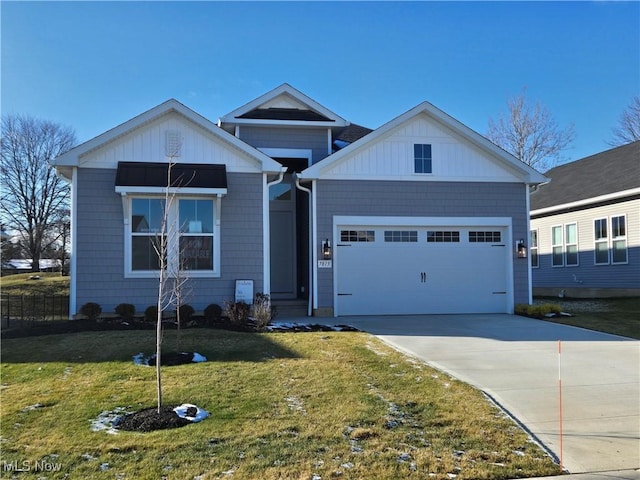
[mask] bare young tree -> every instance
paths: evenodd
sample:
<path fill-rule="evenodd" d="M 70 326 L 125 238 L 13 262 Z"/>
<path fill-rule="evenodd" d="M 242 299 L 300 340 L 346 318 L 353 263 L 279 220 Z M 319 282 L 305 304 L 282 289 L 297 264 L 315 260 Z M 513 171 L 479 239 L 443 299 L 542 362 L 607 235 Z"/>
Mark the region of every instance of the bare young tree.
<path fill-rule="evenodd" d="M 561 156 L 561 152 L 567 148 L 575 137 L 573 123 L 564 128 L 560 128 L 548 109 L 538 102 L 531 104 L 526 97 L 526 88 L 521 93 L 507 100 L 508 114 L 499 116 L 497 120 L 489 119 L 489 127 L 486 135 L 489 140 L 510 153 L 526 164 L 540 171 L 545 171 L 554 166 Z"/>
<path fill-rule="evenodd" d="M 632 101 L 620 116 L 618 125 L 612 129 L 612 138 L 607 142 L 612 146 L 619 146 L 640 140 L 640 96 L 634 96 Z"/>
<path fill-rule="evenodd" d="M 164 190 L 163 209 L 160 229 L 153 244 L 158 260 L 159 272 L 157 302 L 156 337 L 156 375 L 157 411 L 159 415 L 162 408 L 162 378 L 161 365 L 162 343 L 163 336 L 162 325 L 163 312 L 172 305 L 179 307 L 189 292 L 187 285 L 189 278 L 182 269 L 183 265 L 181 261 L 170 261 L 171 249 L 177 245 L 179 251 L 180 227 L 171 221 L 171 213 L 176 196 L 174 188 L 186 186 L 193 179 L 175 178 L 171 172 L 182 145 L 174 145 L 174 150 L 168 156 L 166 186 Z M 178 257 L 182 253 L 178 251 Z"/>
<path fill-rule="evenodd" d="M 16 231 L 21 238 L 20 244 L 26 256 L 32 259 L 32 271 L 38 271 L 42 251 L 58 240 L 56 236 L 50 233 L 62 210 L 68 209 L 70 187 L 68 183 L 57 176 L 49 162 L 75 145 L 76 139 L 74 131 L 70 128 L 48 121 L 27 116 L 9 115 L 2 118 L 0 172 L 2 187 L 0 197 L 0 215 L 7 226 Z"/>

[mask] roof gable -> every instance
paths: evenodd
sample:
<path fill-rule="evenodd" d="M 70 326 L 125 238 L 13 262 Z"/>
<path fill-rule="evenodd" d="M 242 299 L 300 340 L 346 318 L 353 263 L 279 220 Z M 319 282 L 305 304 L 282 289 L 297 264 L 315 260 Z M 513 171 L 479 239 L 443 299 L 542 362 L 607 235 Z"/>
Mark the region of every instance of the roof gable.
<path fill-rule="evenodd" d="M 421 181 L 514 181 L 534 184 L 546 181 L 546 177 L 498 147 L 485 138 L 427 102 L 424 102 L 302 172 L 299 176 L 304 179 L 395 179 Z M 432 144 L 433 150 L 433 175 L 415 174 L 413 170 L 413 144 Z"/>
<path fill-rule="evenodd" d="M 71 167 L 78 166 L 89 168 L 116 168 L 118 161 L 156 162 L 163 160 L 167 155 L 164 149 L 164 132 L 177 129 L 183 136 L 183 154 L 175 161 L 182 162 L 227 164 L 230 171 L 254 171 L 279 172 L 281 167 L 276 161 L 221 129 L 216 125 L 174 99 L 171 99 L 96 137 L 72 149 L 54 160 L 53 165 L 63 173 Z"/>
<path fill-rule="evenodd" d="M 556 206 L 565 206 L 578 202 L 582 203 L 597 202 L 606 197 L 620 197 L 640 193 L 640 140 L 552 168 L 544 174 L 552 180 L 548 183 L 540 186 L 531 196 L 531 208 L 532 212 L 545 209 L 553 210 Z"/>
<path fill-rule="evenodd" d="M 222 127 L 242 124 L 259 125 L 277 125 L 343 127 L 347 126 L 349 122 L 291 86 L 285 83 L 235 110 L 221 117 L 218 123 Z"/>

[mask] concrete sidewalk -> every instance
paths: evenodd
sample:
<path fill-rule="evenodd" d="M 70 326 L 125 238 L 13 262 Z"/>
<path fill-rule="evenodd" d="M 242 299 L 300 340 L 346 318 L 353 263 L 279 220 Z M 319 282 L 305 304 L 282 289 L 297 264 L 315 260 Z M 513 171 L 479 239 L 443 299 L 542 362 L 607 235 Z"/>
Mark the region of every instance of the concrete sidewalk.
<path fill-rule="evenodd" d="M 363 317 L 340 317 L 329 323 L 349 324 L 375 335 L 392 346 L 484 391 L 520 422 L 558 458 L 562 455 L 563 465 L 570 473 L 599 472 L 628 470 L 636 476 L 618 476 L 592 473 L 599 476 L 576 477 L 591 480 L 598 478 L 638 478 L 637 470 L 640 466 L 640 342 L 630 339 L 557 324 L 509 315 L 442 315 Z M 562 453 L 560 447 L 559 397 L 560 393 L 559 370 L 562 380 L 563 430 Z M 563 353 L 557 352 L 560 339 Z"/>

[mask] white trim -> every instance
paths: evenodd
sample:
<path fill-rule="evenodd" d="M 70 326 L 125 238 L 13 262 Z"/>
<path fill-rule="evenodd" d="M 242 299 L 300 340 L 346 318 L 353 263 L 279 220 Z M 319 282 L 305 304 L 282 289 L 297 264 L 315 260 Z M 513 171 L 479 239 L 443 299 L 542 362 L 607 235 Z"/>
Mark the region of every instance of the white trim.
<path fill-rule="evenodd" d="M 129 219 L 131 212 L 131 203 L 134 198 L 139 198 L 160 199 L 160 197 L 154 195 L 140 196 L 133 197 L 122 193 L 123 211 L 124 247 L 124 278 L 158 278 L 159 272 L 155 270 L 132 270 L 131 266 L 132 246 L 132 238 L 131 223 Z M 221 274 L 221 263 L 220 248 L 221 240 L 220 236 L 221 232 L 221 222 L 219 216 L 221 212 L 221 194 L 214 197 L 208 196 L 204 197 L 200 196 L 195 199 L 209 200 L 214 202 L 214 217 L 213 234 L 208 234 L 213 236 L 213 270 L 190 270 L 186 272 L 190 278 L 220 278 Z M 178 209 L 178 204 L 181 199 L 192 199 L 192 197 L 186 197 L 183 195 L 176 197 L 176 202 L 171 205 L 168 217 L 175 220 L 179 214 Z M 176 261 L 177 251 L 177 246 L 170 246 L 168 255 Z M 181 236 L 178 232 L 176 241 L 177 243 Z M 167 235 L 172 235 L 168 231 Z"/>
<path fill-rule="evenodd" d="M 312 203 L 312 211 L 313 233 L 311 253 L 313 261 L 313 309 L 314 311 L 318 309 L 318 273 L 317 268 L 318 254 L 317 243 L 318 239 L 317 216 L 317 180 L 312 180 L 312 193 L 311 197 Z"/>
<path fill-rule="evenodd" d="M 333 148 L 332 147 L 332 132 L 331 128 L 328 128 L 327 131 L 327 156 L 331 155 L 332 153 Z"/>
<path fill-rule="evenodd" d="M 69 319 L 72 319 L 76 312 L 77 302 L 77 216 L 78 195 L 77 182 L 77 167 L 72 167 L 71 184 L 71 203 L 70 207 L 71 237 L 71 248 L 70 269 L 69 273 L 70 277 Z"/>
<path fill-rule="evenodd" d="M 192 195 L 196 195 L 200 196 L 205 195 L 210 195 L 223 196 L 227 194 L 227 188 L 208 188 L 173 187 L 169 188 L 169 195 L 189 196 Z M 115 186 L 115 193 L 125 194 L 160 195 L 166 192 L 167 188 L 162 186 L 155 187 L 149 186 Z"/>
<path fill-rule="evenodd" d="M 533 284 L 533 279 L 531 253 L 531 224 L 530 215 L 526 215 L 526 233 L 525 240 L 529 246 L 529 255 L 527 255 L 527 274 L 528 296 L 528 303 L 531 304 L 533 303 L 533 296 L 532 292 Z M 526 212 L 530 211 L 530 189 L 528 185 L 524 185 L 525 191 Z M 538 249 L 538 263 L 539 261 L 539 247 Z"/>
<path fill-rule="evenodd" d="M 620 199 L 629 196 L 640 194 L 640 188 L 635 188 L 621 191 L 577 201 L 534 210 L 530 212 L 530 216 L 535 216 L 553 212 L 557 210 L 564 210 L 587 205 L 594 203 L 598 203 L 611 200 Z"/>
<path fill-rule="evenodd" d="M 270 250 L 270 211 L 269 188 L 273 185 L 281 183 L 286 172 L 286 168 L 282 166 L 278 177 L 271 182 L 268 182 L 267 174 L 263 175 L 263 252 L 263 293 L 270 295 L 271 291 L 270 277 L 271 273 Z"/>
<path fill-rule="evenodd" d="M 388 226 L 420 227 L 437 226 L 481 227 L 486 226 L 505 228 L 506 256 L 507 277 L 505 281 L 507 294 L 506 301 L 506 313 L 513 313 L 515 305 L 514 274 L 514 257 L 513 250 L 508 246 L 513 245 L 513 229 L 511 217 L 407 217 L 385 216 L 347 216 L 337 215 L 333 217 L 332 234 L 333 245 L 337 245 L 340 237 L 339 226 L 371 226 L 375 227 Z M 334 317 L 339 317 L 338 288 L 338 282 L 339 258 L 338 249 L 334 249 L 333 256 L 333 301 Z M 315 265 L 313 269 L 317 272 Z"/>
<path fill-rule="evenodd" d="M 320 126 L 341 127 L 349 125 L 349 122 L 328 109 L 288 84 L 285 83 L 219 118 L 218 122 L 220 125 L 224 123 L 233 124 L 241 123 L 248 124 L 289 125 Z M 286 95 L 303 104 L 309 108 L 309 110 L 314 111 L 333 121 L 329 122 L 323 121 L 294 121 L 272 120 L 242 119 L 237 117 L 247 113 L 276 98 L 282 95 Z"/>
<path fill-rule="evenodd" d="M 217 138 L 247 155 L 258 163 L 263 171 L 275 173 L 279 171 L 279 164 L 270 158 L 216 125 L 212 122 L 174 99 L 171 99 L 145 112 L 92 139 L 77 146 L 53 160 L 51 164 L 57 168 L 61 166 L 78 166 L 81 157 L 94 150 L 102 147 L 108 143 L 170 113 L 175 112 L 183 116 Z"/>
<path fill-rule="evenodd" d="M 379 141 L 400 126 L 420 115 L 425 115 L 449 128 L 471 143 L 501 162 L 505 167 L 513 170 L 526 184 L 538 184 L 548 182 L 548 178 L 538 172 L 534 169 L 497 146 L 484 137 L 428 102 L 422 103 L 392 120 L 365 136 L 352 143 L 323 161 L 315 164 L 301 173 L 301 178 L 310 179 L 329 178 L 331 170 L 336 163 L 347 159 L 360 150 Z"/>

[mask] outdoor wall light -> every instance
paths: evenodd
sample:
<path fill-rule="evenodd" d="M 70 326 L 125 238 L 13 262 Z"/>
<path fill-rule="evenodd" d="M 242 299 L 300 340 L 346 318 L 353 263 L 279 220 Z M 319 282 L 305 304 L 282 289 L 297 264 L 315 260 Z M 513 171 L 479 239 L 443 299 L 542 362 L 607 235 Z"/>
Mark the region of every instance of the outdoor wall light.
<path fill-rule="evenodd" d="M 523 239 L 521 239 L 517 242 L 516 247 L 517 257 L 520 258 L 527 258 L 527 248 L 525 244 Z"/>
<path fill-rule="evenodd" d="M 322 256 L 324 260 L 331 260 L 332 258 L 332 250 L 330 241 L 327 239 L 325 239 L 322 244 Z"/>

